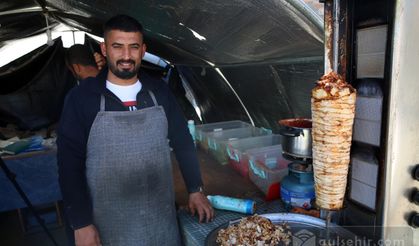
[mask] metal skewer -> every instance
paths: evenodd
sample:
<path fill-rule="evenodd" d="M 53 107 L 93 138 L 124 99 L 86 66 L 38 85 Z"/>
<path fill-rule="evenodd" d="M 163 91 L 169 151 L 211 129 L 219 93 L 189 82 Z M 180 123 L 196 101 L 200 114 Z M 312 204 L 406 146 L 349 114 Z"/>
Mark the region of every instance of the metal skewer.
<path fill-rule="evenodd" d="M 330 225 L 331 221 L 332 213 L 330 210 L 326 210 L 326 240 L 329 240 L 330 238 Z"/>

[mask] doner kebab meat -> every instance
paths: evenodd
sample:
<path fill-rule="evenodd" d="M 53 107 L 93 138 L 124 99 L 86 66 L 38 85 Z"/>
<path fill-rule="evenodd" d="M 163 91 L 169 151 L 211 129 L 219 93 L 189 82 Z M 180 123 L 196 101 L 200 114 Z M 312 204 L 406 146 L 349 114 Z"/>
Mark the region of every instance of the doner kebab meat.
<path fill-rule="evenodd" d="M 312 122 L 313 152 L 313 164 L 315 184 L 316 200 L 317 205 L 324 209 L 334 210 L 342 208 L 346 188 L 348 171 L 350 159 L 350 150 L 352 138 L 352 130 L 355 112 L 356 90 L 344 80 L 344 78 L 334 72 L 330 72 L 320 78 L 312 92 L 311 98 Z"/>
<path fill-rule="evenodd" d="M 291 241 L 291 234 L 290 229 L 287 224 L 279 225 L 275 225 L 268 219 L 258 215 L 254 215 L 250 217 L 242 218 L 239 223 L 228 226 L 228 228 L 220 230 L 217 235 L 216 241 L 218 245 L 223 246 L 242 245 L 251 246 L 290 245 Z"/>

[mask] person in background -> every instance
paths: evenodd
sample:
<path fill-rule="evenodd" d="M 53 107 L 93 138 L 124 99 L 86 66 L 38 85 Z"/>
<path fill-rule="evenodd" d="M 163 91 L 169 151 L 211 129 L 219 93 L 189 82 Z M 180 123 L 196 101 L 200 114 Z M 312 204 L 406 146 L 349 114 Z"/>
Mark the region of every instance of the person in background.
<path fill-rule="evenodd" d="M 79 44 L 75 44 L 69 48 L 66 52 L 65 57 L 66 64 L 69 69 L 77 80 L 80 81 L 85 79 L 89 77 L 96 77 L 100 70 L 105 66 L 106 62 L 103 56 L 97 52 L 92 53 L 88 47 L 84 45 Z"/>
<path fill-rule="evenodd" d="M 69 92 L 60 122 L 57 143 L 57 155 L 59 170 L 59 181 L 64 202 L 65 213 L 74 232 L 76 245 L 180 245 L 181 240 L 176 217 L 175 201 L 170 153 L 170 147 L 173 148 L 189 194 L 189 207 L 193 214 L 197 213 L 200 222 L 213 220 L 214 212 L 208 200 L 202 191 L 202 181 L 196 151 L 183 114 L 165 82 L 151 77 L 144 72 L 138 73 L 146 48 L 143 38 L 143 27 L 134 18 L 124 15 L 118 15 L 108 20 L 104 26 L 104 41 L 101 45 L 102 54 L 106 57 L 108 68 L 103 70 L 95 77 L 90 77 Z"/>

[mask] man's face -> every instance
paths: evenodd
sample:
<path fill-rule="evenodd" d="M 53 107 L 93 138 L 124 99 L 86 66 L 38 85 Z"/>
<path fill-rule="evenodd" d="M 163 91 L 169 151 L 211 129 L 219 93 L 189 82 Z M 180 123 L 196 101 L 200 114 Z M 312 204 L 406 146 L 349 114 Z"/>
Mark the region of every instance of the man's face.
<path fill-rule="evenodd" d="M 106 57 L 110 72 L 118 78 L 124 80 L 128 80 L 136 77 L 141 64 L 141 61 L 145 53 L 146 47 L 143 42 L 143 38 L 141 33 L 137 32 L 125 32 L 117 30 L 112 30 L 106 34 L 105 39 L 105 43 L 101 45 L 102 53 Z"/>

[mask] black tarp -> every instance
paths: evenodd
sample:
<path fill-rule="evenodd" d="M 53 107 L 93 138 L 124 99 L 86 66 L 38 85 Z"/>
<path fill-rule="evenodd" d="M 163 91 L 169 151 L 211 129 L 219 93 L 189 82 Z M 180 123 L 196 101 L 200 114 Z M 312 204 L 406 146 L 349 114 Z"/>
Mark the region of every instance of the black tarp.
<path fill-rule="evenodd" d="M 0 82 L 1 86 L 0 105 L 0 124 L 3 125 L 10 123 L 16 124 L 19 128 L 33 130 L 48 126 L 56 122 L 59 118 L 66 93 L 71 88 L 75 85 L 75 79 L 65 66 L 64 61 L 64 51 L 62 48 L 61 42 L 57 41 L 53 47 L 44 46 L 28 54 L 27 57 L 31 57 L 31 62 L 24 65 L 26 66 L 18 66 L 18 69 L 7 75 L 1 77 Z M 5 67 L 10 67 L 16 63 Z"/>
<path fill-rule="evenodd" d="M 256 125 L 276 129 L 276 121 L 283 118 L 303 116 L 310 117 L 309 92 L 315 81 L 323 72 L 323 25 L 321 17 L 304 3 L 317 1 L 281 0 L 256 0 L 252 1 L 236 0 L 227 1 L 215 0 L 165 0 L 161 1 L 103 0 L 24 0 L 20 1 L 4 0 L 0 4 L 0 48 L 8 39 L 19 38 L 45 31 L 44 15 L 47 15 L 50 24 L 64 23 L 72 27 L 98 35 L 102 35 L 101 26 L 106 19 L 115 14 L 128 14 L 138 19 L 144 26 L 148 51 L 167 60 L 188 80 L 202 114 L 203 121 L 208 122 L 237 119 L 250 121 L 249 115 Z M 24 100 L 33 104 L 22 111 L 8 110 L 6 118 L 1 112 L 0 121 L 6 121 L 16 118 L 23 122 L 26 114 L 36 112 L 52 120 L 52 114 L 32 109 L 36 100 Z M 182 97 L 185 93 L 178 85 L 175 93 L 186 110 L 190 110 Z M 57 80 L 53 71 L 46 69 L 43 76 Z M 56 90 L 60 81 L 54 81 L 48 90 Z M 66 74 L 65 68 L 59 67 L 58 73 Z M 35 108 L 44 108 L 44 102 L 39 100 L 40 105 Z M 36 64 L 31 64 L 33 70 L 38 71 Z M 56 66 L 63 66 L 62 61 L 57 61 Z M 21 83 L 34 83 L 33 79 L 26 81 Z M 57 95 L 62 96 L 63 91 L 57 91 Z M 185 117 L 195 117 L 188 112 Z M 214 69 L 219 69 L 224 78 Z M 16 83 L 14 80 L 5 83 Z M 19 104 L 24 104 L 23 99 Z"/>
<path fill-rule="evenodd" d="M 97 35 L 101 35 L 101 25 L 110 16 L 121 13 L 131 15 L 139 20 L 145 27 L 149 50 L 154 54 L 158 55 L 176 64 L 189 65 L 207 65 L 206 60 L 218 66 L 229 64 L 236 64 L 273 61 L 289 58 L 318 56 L 322 54 L 322 41 L 323 35 L 321 18 L 301 1 L 297 0 L 255 0 L 251 1 L 239 0 L 163 0 L 159 1 L 105 0 L 33 0 L 3 0 L 0 4 L 0 22 L 2 26 L 0 34 L 8 39 L 21 37 L 21 34 L 29 30 L 33 33 L 40 30 L 45 30 L 42 20 L 46 12 L 50 23 L 62 22 Z M 0 39 L 1 44 L 5 39 Z M 9 13 L 14 10 L 14 14 Z"/>
<path fill-rule="evenodd" d="M 229 87 L 224 79 L 212 68 L 203 69 L 199 67 L 179 67 L 180 72 L 187 77 L 191 87 L 192 87 L 201 110 L 205 122 L 212 122 L 238 119 L 250 122 L 248 115 L 244 109 L 245 107 L 256 125 L 274 130 L 278 129 L 277 121 L 284 118 L 305 117 L 311 117 L 310 106 L 310 91 L 314 86 L 316 78 L 320 77 L 323 72 L 322 66 L 323 60 L 314 60 L 310 62 L 303 62 L 288 64 L 259 65 L 232 67 L 228 67 L 220 69 L 221 72 L 242 101 L 244 107 L 240 103 L 237 97 Z"/>

